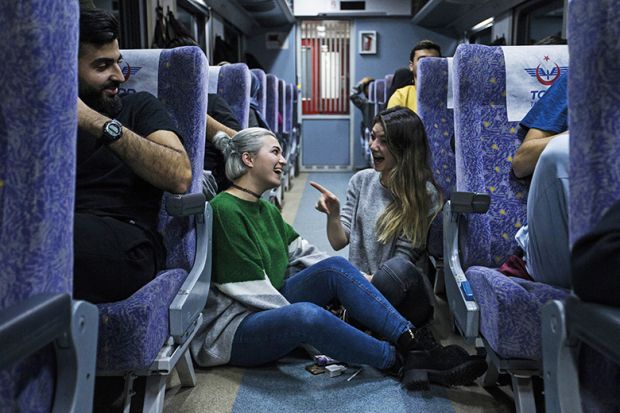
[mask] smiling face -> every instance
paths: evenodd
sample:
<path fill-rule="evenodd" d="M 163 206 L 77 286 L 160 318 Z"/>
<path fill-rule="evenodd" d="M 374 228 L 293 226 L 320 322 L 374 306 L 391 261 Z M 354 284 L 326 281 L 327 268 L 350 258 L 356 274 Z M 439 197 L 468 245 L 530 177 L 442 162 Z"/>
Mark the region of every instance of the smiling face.
<path fill-rule="evenodd" d="M 283 156 L 281 147 L 277 139 L 267 134 L 260 149 L 252 158 L 252 162 L 251 173 L 256 183 L 260 190 L 272 188 L 276 187 L 280 185 L 280 180 L 286 160 Z"/>
<path fill-rule="evenodd" d="M 370 139 L 371 143 L 370 147 L 373 159 L 373 166 L 375 170 L 383 174 L 390 171 L 396 165 L 396 161 L 393 155 L 389 149 L 386 141 L 384 128 L 381 122 L 376 122 L 373 126 Z"/>
<path fill-rule="evenodd" d="M 79 88 L 79 96 L 87 105 L 101 113 L 112 116 L 119 112 L 121 107 L 121 102 L 118 96 L 119 86 L 125 79 L 119 65 L 122 59 L 117 40 L 114 40 L 99 47 L 86 43 L 80 45 L 79 62 L 78 66 Z"/>

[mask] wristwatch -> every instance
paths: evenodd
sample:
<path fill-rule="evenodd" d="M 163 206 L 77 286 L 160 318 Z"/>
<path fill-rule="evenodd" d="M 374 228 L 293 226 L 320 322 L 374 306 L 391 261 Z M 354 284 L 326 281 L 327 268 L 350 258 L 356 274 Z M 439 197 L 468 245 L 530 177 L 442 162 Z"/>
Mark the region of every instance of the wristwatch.
<path fill-rule="evenodd" d="M 116 141 L 122 137 L 123 133 L 123 126 L 118 120 L 113 119 L 108 121 L 104 123 L 102 134 L 100 137 L 101 142 L 107 145 Z"/>

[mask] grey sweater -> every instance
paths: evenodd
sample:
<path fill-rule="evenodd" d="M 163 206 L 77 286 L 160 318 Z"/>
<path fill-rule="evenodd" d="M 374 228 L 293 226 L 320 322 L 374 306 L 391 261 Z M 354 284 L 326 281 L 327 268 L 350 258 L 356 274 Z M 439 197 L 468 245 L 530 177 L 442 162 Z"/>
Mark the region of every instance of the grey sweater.
<path fill-rule="evenodd" d="M 370 274 L 374 274 L 382 263 L 397 255 L 404 255 L 415 264 L 425 253 L 418 249 L 414 249 L 410 241 L 401 237 L 396 238 L 385 244 L 379 243 L 376 228 L 376 224 L 381 214 L 394 197 L 380 182 L 380 173 L 372 169 L 365 169 L 355 174 L 350 180 L 347 191 L 347 199 L 341 210 L 341 221 L 349 240 L 349 261 L 361 271 Z M 433 206 L 428 215 L 432 214 L 440 208 L 437 191 L 432 184 L 428 182 L 427 189 L 433 198 Z"/>

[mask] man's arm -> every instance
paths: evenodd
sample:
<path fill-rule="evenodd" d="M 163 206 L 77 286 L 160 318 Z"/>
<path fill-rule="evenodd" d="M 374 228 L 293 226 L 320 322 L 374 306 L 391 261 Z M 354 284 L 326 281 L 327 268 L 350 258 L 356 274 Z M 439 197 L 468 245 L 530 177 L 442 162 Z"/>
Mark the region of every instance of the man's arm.
<path fill-rule="evenodd" d="M 238 132 L 226 126 L 219 122 L 214 118 L 208 115 L 207 118 L 207 140 L 211 143 L 213 143 L 213 138 L 217 132 L 222 131 L 226 133 L 230 137 L 232 137 Z"/>
<path fill-rule="evenodd" d="M 512 166 L 513 171 L 516 177 L 523 178 L 532 174 L 540 155 L 546 146 L 556 135 L 552 132 L 540 130 L 535 128 L 530 128 L 527 133 L 524 140 L 514 156 Z"/>
<path fill-rule="evenodd" d="M 123 137 L 109 145 L 109 148 L 139 176 L 157 188 L 173 193 L 184 193 L 188 190 L 191 183 L 192 174 L 189 159 L 183 146 L 176 134 L 170 131 L 160 130 L 154 132 L 143 138 L 123 126 Z M 104 124 L 110 119 L 87 106 L 82 100 L 78 98 L 78 128 L 95 136 L 101 135 Z"/>

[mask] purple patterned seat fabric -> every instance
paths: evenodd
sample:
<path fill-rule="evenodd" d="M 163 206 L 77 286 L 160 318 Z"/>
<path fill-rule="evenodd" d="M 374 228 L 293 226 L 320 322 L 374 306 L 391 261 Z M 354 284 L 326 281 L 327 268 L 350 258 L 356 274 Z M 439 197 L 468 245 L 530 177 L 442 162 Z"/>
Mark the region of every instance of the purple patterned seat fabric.
<path fill-rule="evenodd" d="M 286 82 L 282 79 L 278 79 L 278 94 L 279 98 L 278 105 L 278 112 L 281 118 L 281 127 L 279 131 L 283 133 L 289 133 L 287 118 L 286 117 Z"/>
<path fill-rule="evenodd" d="M 546 299 L 563 297 L 566 293 L 561 290 L 550 291 L 551 287 L 509 278 L 491 268 L 499 266 L 516 249 L 515 234 L 525 221 L 526 213 L 527 188 L 513 178 L 510 172 L 512 157 L 521 142 L 517 138 L 518 122 L 508 122 L 506 107 L 506 77 L 502 48 L 474 45 L 460 45 L 454 59 L 454 89 L 455 107 L 454 111 L 456 142 L 456 168 L 457 190 L 491 194 L 490 210 L 485 214 L 469 214 L 462 232 L 464 269 L 480 306 L 480 331 L 497 353 L 505 357 L 522 358 L 539 358 L 541 346 L 540 337 L 540 311 Z"/>
<path fill-rule="evenodd" d="M 100 324 L 97 369 L 107 371 L 124 371 L 148 368 L 169 335 L 169 306 L 187 275 L 194 261 L 195 253 L 195 230 L 191 218 L 170 218 L 164 209 L 166 193 L 162 202 L 159 220 L 159 229 L 162 233 L 167 250 L 167 267 L 171 269 L 160 272 L 155 279 L 127 299 L 119 302 L 98 305 L 100 313 Z M 183 47 L 159 52 L 150 50 L 123 50 L 124 59 L 131 65 L 132 59 L 141 54 L 151 53 L 150 63 L 141 68 L 142 73 L 158 70 L 157 91 L 147 90 L 156 95 L 165 105 L 176 122 L 192 165 L 192 183 L 189 193 L 202 192 L 201 182 L 204 154 L 204 138 L 206 131 L 208 65 L 203 53 L 198 47 Z M 139 72 L 131 80 L 139 81 Z M 145 90 L 137 86 L 135 90 Z"/>
<path fill-rule="evenodd" d="M 250 101 L 251 75 L 248 67 L 245 63 L 226 64 L 220 68 L 217 84 L 217 94 L 226 100 L 235 116 L 243 129 L 248 127 Z"/>
<path fill-rule="evenodd" d="M 69 80 L 77 78 L 78 3 L 62 0 L 24 0 L 4 4 L 0 11 L 0 34 L 5 41 L 0 46 L 3 63 L 0 68 L 3 90 L 0 102 L 0 244 L 0 312 L 38 294 L 47 293 L 72 293 L 73 245 L 73 217 L 77 119 L 77 83 Z M 56 376 L 53 350 L 51 345 L 21 362 L 0 371 L 0 411 L 42 412 L 51 410 Z M 64 24 L 49 24 L 50 20 Z"/>
<path fill-rule="evenodd" d="M 261 114 L 266 114 L 266 91 L 267 83 L 266 76 L 265 72 L 261 69 L 251 69 L 251 72 L 255 73 L 258 77 L 260 84 L 257 101 L 258 99 Z"/>
<path fill-rule="evenodd" d="M 290 84 L 286 84 L 286 88 L 285 111 L 285 115 L 287 131 L 291 132 L 293 128 L 293 103 L 294 89 L 294 85 Z"/>
<path fill-rule="evenodd" d="M 432 156 L 432 170 L 437 183 L 447 199 L 456 185 L 455 164 L 455 157 L 450 142 L 454 134 L 454 110 L 447 107 L 448 65 L 446 58 L 425 58 L 420 61 L 417 72 L 418 114 L 424 123 Z"/>
<path fill-rule="evenodd" d="M 266 76 L 267 80 L 266 97 L 267 102 L 266 105 L 266 119 L 272 131 L 275 133 L 279 132 L 278 125 L 278 109 L 279 105 L 278 84 L 278 79 L 275 75 L 267 74 Z"/>
<path fill-rule="evenodd" d="M 620 81 L 620 67 L 618 60 L 620 45 L 617 40 L 620 35 L 620 13 L 617 2 L 612 0 L 602 0 L 594 2 L 586 0 L 572 0 L 569 10 L 570 41 L 569 46 L 570 55 L 580 57 L 572 61 L 568 79 L 569 100 L 570 160 L 571 173 L 570 178 L 569 224 L 571 244 L 588 233 L 614 201 L 620 198 L 620 125 L 617 120 L 620 109 L 620 97 L 617 92 Z M 581 393 L 583 408 L 585 412 L 609 412 L 618 410 L 618 389 L 620 385 L 620 367 L 587 346 L 582 346 L 579 363 Z"/>

